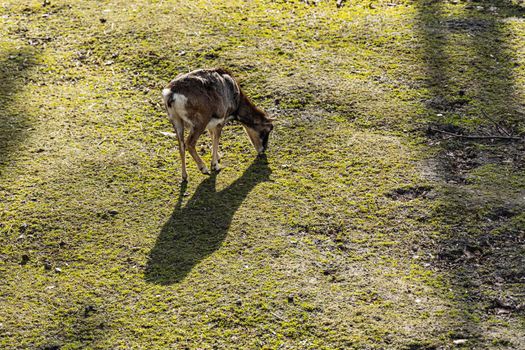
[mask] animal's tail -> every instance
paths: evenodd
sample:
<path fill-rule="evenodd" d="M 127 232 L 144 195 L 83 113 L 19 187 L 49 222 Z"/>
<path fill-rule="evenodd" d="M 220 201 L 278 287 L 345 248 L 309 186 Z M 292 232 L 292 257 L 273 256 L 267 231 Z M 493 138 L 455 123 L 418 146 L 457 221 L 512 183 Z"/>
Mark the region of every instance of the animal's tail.
<path fill-rule="evenodd" d="M 174 98 L 174 95 L 170 88 L 164 88 L 162 91 L 163 99 L 165 103 L 166 109 L 168 110 L 173 102 Z"/>
<path fill-rule="evenodd" d="M 165 105 L 166 111 L 170 116 L 170 108 L 174 100 L 174 95 L 170 88 L 163 88 L 162 93 L 163 98 Z M 172 138 L 177 138 L 177 134 L 170 132 L 166 132 L 160 131 L 160 134 Z"/>

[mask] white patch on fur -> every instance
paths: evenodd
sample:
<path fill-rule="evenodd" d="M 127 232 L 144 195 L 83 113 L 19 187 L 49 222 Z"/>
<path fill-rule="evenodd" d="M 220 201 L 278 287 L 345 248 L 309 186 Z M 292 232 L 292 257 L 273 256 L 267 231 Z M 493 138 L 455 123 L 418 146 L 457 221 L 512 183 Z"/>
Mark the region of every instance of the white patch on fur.
<path fill-rule="evenodd" d="M 206 127 L 206 129 L 212 129 L 216 127 L 218 125 L 224 122 L 225 120 L 225 118 L 220 119 L 218 118 L 212 118 L 208 123 Z"/>
<path fill-rule="evenodd" d="M 170 109 L 181 119 L 189 126 L 193 126 L 193 122 L 189 119 L 187 115 L 187 111 L 185 107 L 186 106 L 187 98 L 185 95 L 181 94 L 173 93 L 173 103 Z"/>
<path fill-rule="evenodd" d="M 171 93 L 171 89 L 167 88 L 165 88 L 162 90 L 162 94 L 165 100 L 167 100 L 167 98 Z"/>

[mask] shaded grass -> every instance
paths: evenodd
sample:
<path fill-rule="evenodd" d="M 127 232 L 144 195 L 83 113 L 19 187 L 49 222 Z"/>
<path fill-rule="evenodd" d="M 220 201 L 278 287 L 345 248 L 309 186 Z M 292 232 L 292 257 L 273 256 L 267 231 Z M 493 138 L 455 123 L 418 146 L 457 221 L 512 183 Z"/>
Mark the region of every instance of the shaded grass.
<path fill-rule="evenodd" d="M 437 265 L 450 277 L 465 317 L 461 336 L 482 344 L 489 337 L 493 337 L 492 346 L 521 347 L 521 336 L 516 334 L 503 341 L 500 336 L 507 323 L 520 325 L 523 321 L 518 318 L 500 322 L 499 317 L 521 312 L 518 306 L 522 303 L 522 269 L 519 260 L 523 253 L 521 214 L 523 210 L 523 174 L 522 143 L 490 142 L 483 144 L 453 140 L 433 140 L 440 150 L 433 164 L 435 174 L 446 182 L 442 203 L 436 212 L 442 237 L 439 243 Z M 523 134 L 524 120 L 522 99 L 524 92 L 519 83 L 521 78 L 517 75 L 522 49 L 511 29 L 518 18 L 523 18 L 525 8 L 505 2 L 481 2 L 463 9 L 452 8 L 444 2 L 421 2 L 419 9 L 420 26 L 425 47 L 424 56 L 428 71 L 428 87 L 433 94 L 427 105 L 432 114 L 430 122 L 436 125 L 488 134 Z"/>
<path fill-rule="evenodd" d="M 15 150 L 23 140 L 30 129 L 30 123 L 23 108 L 19 106 L 24 104 L 20 100 L 20 91 L 24 89 L 24 84 L 28 81 L 27 76 L 29 75 L 26 71 L 31 69 L 35 62 L 33 50 L 26 49 L 18 50 L 7 42 L 2 40 L 1 45 L 0 67 L 1 65 L 0 78 L 3 84 L 0 88 L 0 108 L 3 112 L 2 117 L 0 133 L 0 171 L 13 160 L 10 155 Z"/>

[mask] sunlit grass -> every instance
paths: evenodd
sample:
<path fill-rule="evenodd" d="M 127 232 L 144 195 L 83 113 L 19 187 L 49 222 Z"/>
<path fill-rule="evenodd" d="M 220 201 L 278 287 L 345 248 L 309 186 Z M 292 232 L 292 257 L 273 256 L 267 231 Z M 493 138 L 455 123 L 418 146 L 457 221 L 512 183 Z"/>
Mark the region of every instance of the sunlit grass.
<path fill-rule="evenodd" d="M 171 348 L 406 349 L 454 348 L 454 340 L 466 339 L 466 348 L 522 348 L 522 287 L 523 179 L 522 143 L 476 143 L 425 134 L 428 124 L 464 133 L 495 133 L 497 122 L 516 135 L 523 131 L 524 28 L 522 8 L 500 1 L 495 12 L 486 2 L 346 1 L 340 10 L 329 0 L 310 7 L 301 1 L 54 1 L 9 1 L 0 5 L 0 180 L 0 347 L 55 349 Z M 212 178 L 201 175 L 188 156 L 189 184 L 181 186 L 177 142 L 159 133 L 171 130 L 159 98 L 162 87 L 178 73 L 213 65 L 230 68 L 254 101 L 278 119 L 266 162 L 258 161 L 240 125 L 227 126 L 221 141 L 223 171 Z M 203 136 L 198 149 L 209 163 L 209 137 Z"/>

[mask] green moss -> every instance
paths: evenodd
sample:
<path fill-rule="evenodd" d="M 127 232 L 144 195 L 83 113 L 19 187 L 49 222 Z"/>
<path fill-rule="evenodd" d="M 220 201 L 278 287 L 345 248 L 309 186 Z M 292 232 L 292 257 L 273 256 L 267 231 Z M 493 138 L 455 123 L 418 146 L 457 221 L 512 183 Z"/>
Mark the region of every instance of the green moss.
<path fill-rule="evenodd" d="M 118 1 L 97 3 L 59 0 L 55 1 L 6 1 L 0 8 L 0 214 L 0 273 L 3 282 L 0 298 L 0 348 L 118 349 L 133 348 L 393 349 L 450 347 L 453 340 L 464 337 L 480 348 L 520 348 L 524 317 L 516 311 L 502 316 L 490 308 L 504 293 L 511 300 L 521 300 L 519 237 L 524 223 L 522 155 L 518 143 L 473 143 L 424 133 L 428 125 L 482 135 L 499 131 L 496 124 L 517 135 L 524 130 L 520 109 L 525 78 L 522 6 L 508 2 L 449 3 L 416 1 L 346 1 L 341 9 L 329 0 L 310 7 L 303 1 Z M 188 156 L 189 183 L 182 187 L 176 141 L 159 133 L 170 130 L 160 99 L 161 88 L 179 73 L 206 66 L 224 66 L 232 70 L 254 102 L 279 119 L 269 145 L 268 164 L 258 161 L 240 125 L 226 127 L 221 142 L 224 170 L 212 177 L 202 176 Z M 209 162 L 209 137 L 203 136 L 198 148 Z"/>

